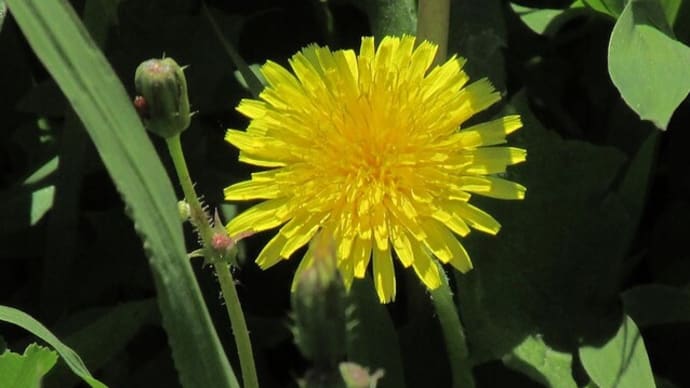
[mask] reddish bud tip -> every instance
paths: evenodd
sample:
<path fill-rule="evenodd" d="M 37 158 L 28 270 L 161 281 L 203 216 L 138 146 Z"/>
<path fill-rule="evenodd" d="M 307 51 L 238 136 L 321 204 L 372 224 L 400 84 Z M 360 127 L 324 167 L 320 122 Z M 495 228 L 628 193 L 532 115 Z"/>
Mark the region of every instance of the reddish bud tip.
<path fill-rule="evenodd" d="M 146 100 L 143 96 L 136 96 L 133 103 L 136 110 L 141 118 L 145 118 L 146 119 L 149 117 L 148 104 Z"/>
<path fill-rule="evenodd" d="M 224 233 L 214 233 L 212 239 L 211 244 L 215 250 L 219 251 L 224 252 L 228 250 L 234 246 L 235 242 L 231 237 Z"/>

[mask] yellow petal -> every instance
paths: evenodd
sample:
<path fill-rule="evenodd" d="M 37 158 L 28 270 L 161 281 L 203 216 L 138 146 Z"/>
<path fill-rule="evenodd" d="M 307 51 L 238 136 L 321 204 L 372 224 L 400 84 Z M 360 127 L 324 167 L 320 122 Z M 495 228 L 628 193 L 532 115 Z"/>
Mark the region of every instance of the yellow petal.
<path fill-rule="evenodd" d="M 279 233 L 266 244 L 260 252 L 255 262 L 262 269 L 266 269 L 274 265 L 279 262 L 282 258 L 280 252 L 284 246 L 287 242 L 287 238 Z"/>
<path fill-rule="evenodd" d="M 277 63 L 269 60 L 261 68 L 261 72 L 264 77 L 269 85 L 273 86 L 282 85 L 288 85 L 294 88 L 299 89 L 300 87 L 299 83 L 292 73 Z M 249 116 L 253 118 L 255 117 Z"/>
<path fill-rule="evenodd" d="M 252 207 L 230 220 L 226 227 L 228 234 L 231 236 L 237 235 L 238 233 L 245 232 L 253 233 L 269 229 L 277 226 L 285 222 L 292 216 L 290 213 L 291 207 L 287 198 L 279 198 L 263 202 Z"/>
<path fill-rule="evenodd" d="M 297 285 L 299 279 L 303 271 L 313 265 L 314 260 L 313 249 L 310 247 L 306 252 L 300 263 L 297 268 L 293 277 L 291 288 L 291 292 L 295 292 Z"/>
<path fill-rule="evenodd" d="M 467 272 L 472 268 L 472 264 L 464 248 L 453 234 L 444 226 L 437 221 L 432 219 L 425 219 L 422 224 L 428 236 L 424 241 L 425 244 L 433 253 L 437 257 L 444 263 L 449 263 L 458 269 L 462 272 Z"/>
<path fill-rule="evenodd" d="M 446 208 L 443 201 L 432 214 L 433 218 L 439 221 L 455 233 L 463 237 L 470 233 L 470 229 L 463 219 L 458 215 L 445 210 Z"/>
<path fill-rule="evenodd" d="M 288 239 L 288 240 L 280 252 L 281 257 L 288 258 L 298 249 L 308 243 L 318 230 L 320 223 L 324 216 L 312 214 L 304 218 L 295 218 L 283 227 L 279 233 L 285 235 Z M 293 228 L 292 222 L 296 225 Z"/>
<path fill-rule="evenodd" d="M 355 237 L 352 247 L 349 260 L 353 265 L 353 275 L 358 278 L 364 278 L 368 264 L 370 260 L 372 249 L 372 241 L 369 239 L 364 239 L 359 237 Z"/>
<path fill-rule="evenodd" d="M 379 299 L 382 303 L 387 303 L 395 299 L 396 289 L 396 283 L 393 264 L 390 250 L 380 250 L 375 245 L 373 250 L 374 256 L 373 265 L 374 281 Z"/>
<path fill-rule="evenodd" d="M 519 163 L 526 160 L 526 150 L 512 147 L 489 147 L 487 148 L 480 148 L 473 151 L 474 160 L 471 165 L 467 167 L 466 172 L 472 174 L 478 174 L 482 175 L 500 173 L 505 172 L 507 166 Z"/>
<path fill-rule="evenodd" d="M 250 180 L 237 183 L 224 189 L 224 194 L 225 200 L 239 200 L 262 199 L 271 199 L 279 197 L 281 193 L 281 190 L 275 182 L 258 181 Z"/>
<path fill-rule="evenodd" d="M 512 133 L 523 126 L 519 115 L 510 115 L 494 120 L 475 125 L 462 130 L 458 135 L 461 136 L 479 136 L 480 140 L 480 145 L 487 146 L 506 143 L 506 135 Z"/>
<path fill-rule="evenodd" d="M 412 245 L 414 257 L 413 266 L 415 272 L 429 290 L 437 289 L 440 286 L 441 282 L 438 266 L 425 248 L 416 243 Z"/>
<path fill-rule="evenodd" d="M 474 190 L 467 188 L 465 189 L 468 191 L 474 192 L 483 196 L 501 199 L 512 200 L 519 200 L 524 199 L 526 188 L 520 184 L 500 178 L 492 176 L 475 177 L 485 182 L 485 186 L 478 190 Z"/>
<path fill-rule="evenodd" d="M 487 213 L 467 203 L 463 202 L 452 201 L 447 203 L 447 208 L 451 213 L 460 217 L 472 227 L 483 232 L 494 235 L 500 230 L 500 223 Z"/>
<path fill-rule="evenodd" d="M 263 117 L 268 112 L 267 107 L 265 102 L 257 100 L 249 99 L 242 99 L 236 110 L 248 117 L 252 119 L 257 119 Z"/>
<path fill-rule="evenodd" d="M 415 258 L 410 238 L 402 226 L 395 223 L 391 224 L 391 241 L 399 260 L 400 260 L 404 267 L 409 267 L 414 262 Z"/>

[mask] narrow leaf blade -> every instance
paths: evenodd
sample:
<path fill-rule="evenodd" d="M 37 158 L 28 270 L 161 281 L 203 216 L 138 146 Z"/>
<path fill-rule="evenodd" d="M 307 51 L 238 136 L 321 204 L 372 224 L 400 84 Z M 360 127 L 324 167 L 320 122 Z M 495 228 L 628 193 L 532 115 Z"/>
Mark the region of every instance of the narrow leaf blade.
<path fill-rule="evenodd" d="M 171 184 L 120 81 L 67 2 L 59 0 L 37 0 L 31 1 L 9 0 L 8 4 L 16 20 L 36 54 L 56 81 L 82 121 L 123 198 L 147 251 L 158 293 L 158 301 L 182 384 L 187 387 L 198 386 L 235 387 L 239 386 L 215 331 L 185 253 L 181 227 L 175 206 L 176 200 Z"/>

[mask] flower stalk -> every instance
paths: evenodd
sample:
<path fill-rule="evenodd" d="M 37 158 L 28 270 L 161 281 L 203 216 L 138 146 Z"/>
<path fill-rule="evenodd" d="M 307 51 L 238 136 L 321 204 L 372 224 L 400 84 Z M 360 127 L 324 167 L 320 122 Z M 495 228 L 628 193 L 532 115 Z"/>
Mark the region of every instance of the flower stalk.
<path fill-rule="evenodd" d="M 447 55 L 448 43 L 448 37 L 450 14 L 450 0 L 419 0 L 418 6 L 417 33 L 418 39 L 427 40 L 438 44 L 438 50 L 433 65 L 441 64 L 445 59 Z"/>
<path fill-rule="evenodd" d="M 441 285 L 436 289 L 431 291 L 431 298 L 439 319 L 445 342 L 452 374 L 452 387 L 457 388 L 471 388 L 475 387 L 463 325 L 460 320 L 446 274 L 442 267 L 438 263 L 436 264 L 441 272 Z"/>
<path fill-rule="evenodd" d="M 245 388 L 258 388 L 258 379 L 256 371 L 249 333 L 233 278 L 230 274 L 228 263 L 217 250 L 212 249 L 214 236 L 214 230 L 209 224 L 209 220 L 195 191 L 187 166 L 182 149 L 179 134 L 166 138 L 167 145 L 186 200 L 189 205 L 191 222 L 197 227 L 199 235 L 203 243 L 206 259 L 213 267 L 220 285 L 234 336 L 241 366 L 243 383 Z"/>
<path fill-rule="evenodd" d="M 437 313 L 444 337 L 451 370 L 453 387 L 471 388 L 475 387 L 464 329 L 457 310 L 445 271 L 438 263 L 434 263 L 439 269 L 441 281 L 439 287 L 430 291 L 433 304 Z M 446 60 L 448 43 L 450 8 L 450 0 L 420 0 L 418 6 L 418 21 L 417 32 L 419 37 L 438 44 L 438 49 L 433 64 L 437 65 L 442 63 Z"/>

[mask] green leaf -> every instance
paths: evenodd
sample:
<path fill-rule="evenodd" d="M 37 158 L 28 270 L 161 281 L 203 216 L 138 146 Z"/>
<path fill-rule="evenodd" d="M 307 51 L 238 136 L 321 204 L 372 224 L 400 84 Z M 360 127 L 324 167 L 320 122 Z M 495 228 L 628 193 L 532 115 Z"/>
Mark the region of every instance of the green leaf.
<path fill-rule="evenodd" d="M 69 347 L 64 344 L 51 332 L 39 322 L 27 314 L 19 310 L 9 307 L 0 305 L 0 320 L 17 325 L 30 332 L 48 343 L 59 353 L 62 358 L 74 373 L 79 376 L 93 388 L 107 388 L 107 386 L 92 376 L 78 355 Z"/>
<path fill-rule="evenodd" d="M 630 317 L 625 316 L 616 334 L 601 346 L 584 346 L 580 348 L 579 353 L 582 364 L 592 380 L 601 388 L 621 388 L 656 387 L 646 349 L 641 335 L 636 325 Z"/>
<path fill-rule="evenodd" d="M 614 27 L 609 44 L 608 59 L 608 67 L 611 78 L 626 103 L 643 119 L 652 121 L 658 128 L 665 130 L 674 112 L 690 91 L 690 48 L 673 38 L 672 33 L 662 9 L 656 0 L 635 0 L 627 4 Z"/>
<path fill-rule="evenodd" d="M 158 314 L 154 298 L 145 300 L 129 302 L 118 305 L 106 312 L 101 313 L 92 311 L 81 313 L 90 317 L 93 313 L 99 313 L 96 319 L 90 319 L 77 330 L 65 338 L 65 342 L 70 343 L 88 361 L 92 368 L 99 369 L 105 366 L 124 349 L 134 336 L 146 325 L 153 325 L 158 323 Z M 48 377 L 54 386 L 66 387 L 74 386 L 75 382 L 71 374 L 60 373 L 60 368 Z M 75 316 L 71 320 L 80 320 L 80 316 Z"/>
<path fill-rule="evenodd" d="M 543 34 L 554 19 L 565 12 L 565 10 L 559 9 L 539 9 L 526 7 L 516 4 L 511 3 L 511 7 L 527 26 L 537 34 Z"/>
<path fill-rule="evenodd" d="M 664 12 L 667 21 L 670 26 L 674 26 L 678 16 L 683 0 L 659 0 L 660 5 Z"/>
<path fill-rule="evenodd" d="M 525 126 L 509 138 L 509 145 L 527 149 L 527 161 L 508 170 L 506 178 L 528 187 L 524 201 L 499 201 L 476 197 L 471 202 L 495 217 L 503 226 L 496 237 L 474 232 L 462 241 L 473 260 L 474 269 L 466 274 L 457 274 L 459 306 L 469 340 L 472 358 L 475 364 L 502 358 L 520 346 L 528 336 L 541 335 L 548 347 L 575 351 L 580 341 L 588 341 L 616 328 L 618 315 L 618 291 L 616 281 L 631 239 L 637 229 L 637 223 L 612 189 L 615 178 L 624 165 L 625 157 L 619 150 L 575 140 L 565 140 L 552 131 L 545 130 L 530 111 L 524 93 L 518 93 L 505 113 L 520 113 Z"/>
<path fill-rule="evenodd" d="M 611 16 L 617 18 L 621 13 L 624 7 L 626 0 L 583 0 L 584 4 L 594 10 Z"/>
<path fill-rule="evenodd" d="M 641 327 L 669 323 L 686 322 L 690 322 L 690 292 L 679 288 L 656 284 L 649 284 L 635 287 L 625 291 L 621 295 L 624 305 L 625 312 Z"/>
<path fill-rule="evenodd" d="M 503 362 L 511 368 L 521 372 L 538 382 L 553 388 L 576 388 L 577 384 L 573 378 L 571 369 L 572 359 L 572 354 L 552 349 L 543 340 L 542 336 L 527 336 L 524 341 L 515 347 L 511 353 L 503 357 Z"/>
<path fill-rule="evenodd" d="M 360 280 L 354 280 L 347 299 L 354 307 L 352 318 L 356 325 L 353 330 L 348 330 L 348 341 L 347 345 L 348 359 L 372 370 L 382 368 L 385 372 L 385 376 L 379 382 L 377 387 L 405 388 L 405 384 L 399 344 L 396 331 L 385 306 L 378 301 L 371 278 Z"/>
<path fill-rule="evenodd" d="M 38 345 L 34 343 L 29 345 L 25 350 L 23 355 L 10 352 L 6 352 L 0 355 L 0 385 L 7 387 L 39 388 L 43 377 L 50 371 L 57 361 L 58 355 L 47 348 Z"/>
<path fill-rule="evenodd" d="M 186 255 L 172 186 L 121 83 L 66 1 L 53 0 L 27 1 L 11 0 L 8 3 L 16 20 L 35 52 L 54 78 L 84 124 L 128 208 L 142 239 L 149 258 L 158 293 L 158 301 L 182 384 L 188 386 L 238 387 L 237 382 L 211 321 Z"/>

